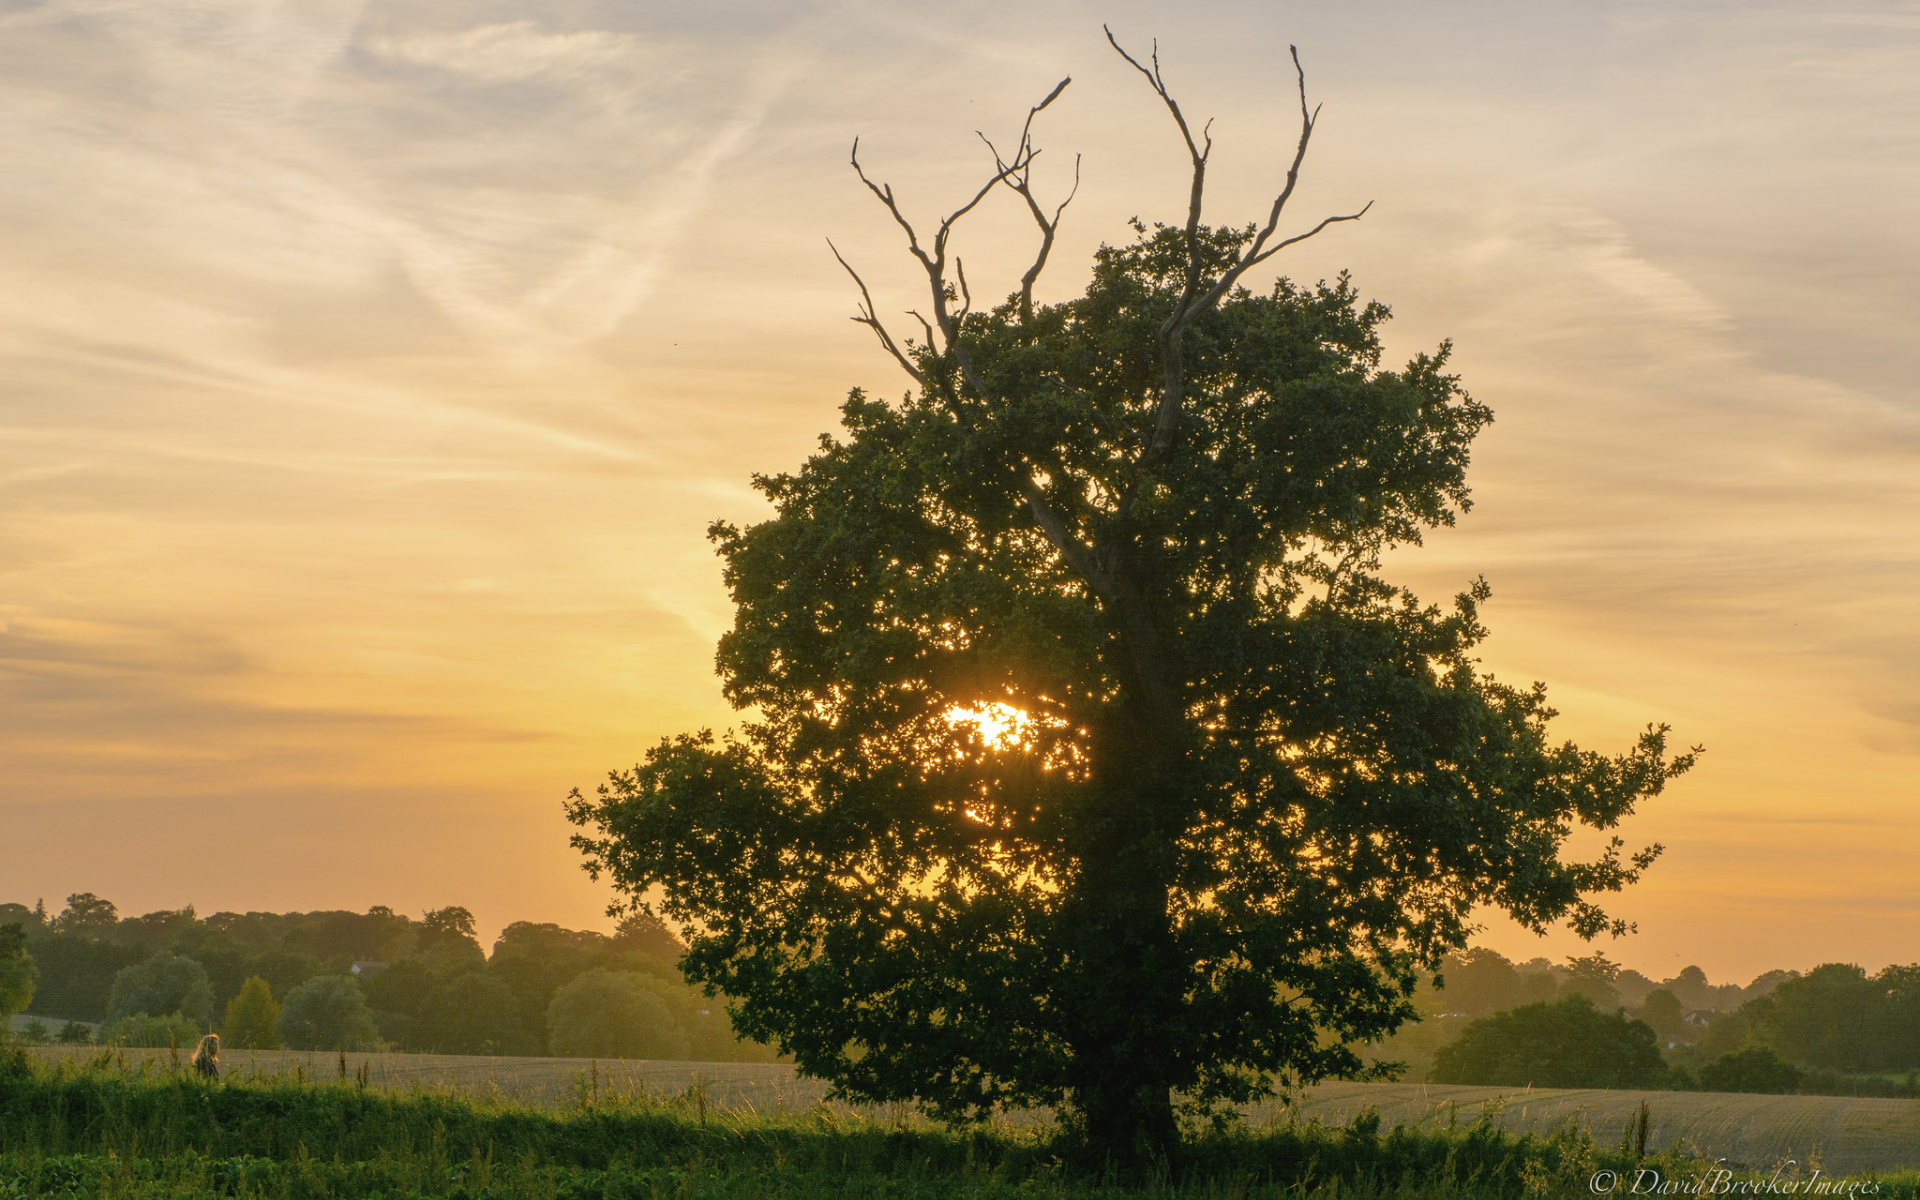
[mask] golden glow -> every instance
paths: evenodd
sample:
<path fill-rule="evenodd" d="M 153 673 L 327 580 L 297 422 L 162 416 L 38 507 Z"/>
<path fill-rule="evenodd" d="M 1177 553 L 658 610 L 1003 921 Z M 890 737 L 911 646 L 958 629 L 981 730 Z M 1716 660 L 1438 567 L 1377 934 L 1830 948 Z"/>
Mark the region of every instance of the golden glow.
<path fill-rule="evenodd" d="M 1027 712 L 1003 703 L 992 702 L 974 707 L 955 707 L 948 710 L 947 719 L 953 726 L 971 729 L 988 746 L 997 749 L 1011 749 L 1029 742 L 1034 729 L 1034 720 Z"/>
<path fill-rule="evenodd" d="M 904 380 L 849 316 L 854 299 L 822 236 L 864 271 L 883 314 L 925 305 L 895 228 L 850 177 L 847 144 L 922 217 L 964 201 L 985 164 L 974 130 L 1003 138 L 1064 73 L 1075 83 L 1037 124 L 1042 198 L 1062 196 L 1078 153 L 1085 173 L 1037 296 L 1077 294 L 1096 246 L 1184 210 L 1185 158 L 1164 117 L 1085 16 L 996 3 L 957 8 L 611 5 L 569 17 L 413 0 L 170 6 L 49 0 L 0 18 L 0 95 L 9 163 L 0 196 L 0 901 L 98 891 L 128 910 L 469 905 L 490 928 L 521 918 L 602 927 L 605 891 L 578 871 L 558 802 L 671 732 L 739 724 L 712 676 L 713 644 L 732 616 L 704 527 L 765 515 L 747 476 L 800 464 L 851 385 L 893 397 Z M 1562 737 L 1619 750 L 1651 719 L 1709 747 L 1701 766 L 1623 832 L 1670 851 L 1618 908 L 1642 933 L 1608 952 L 1658 978 L 1697 960 L 1716 980 L 1823 961 L 1912 959 L 1920 851 L 1919 398 L 1910 365 L 1920 263 L 1906 214 L 1919 187 L 1920 47 L 1892 8 L 1765 5 L 1742 10 L 1391 4 L 1391 14 L 1340 6 L 1199 7 L 1171 28 L 1151 5 L 1119 4 L 1115 32 L 1159 49 L 1186 112 L 1216 117 L 1209 209 L 1223 223 L 1263 215 L 1291 152 L 1285 46 L 1298 43 L 1323 120 L 1288 217 L 1374 209 L 1277 260 L 1300 281 L 1352 267 L 1361 292 L 1394 305 L 1386 366 L 1453 337 L 1454 369 L 1499 418 L 1473 450 L 1474 512 L 1388 562 L 1388 576 L 1441 605 L 1483 572 L 1492 584 L 1485 666 L 1517 684 L 1548 680 Z M 1007 295 L 1032 254 L 1029 217 L 1010 196 L 989 197 L 954 235 L 976 298 Z M 992 704 L 966 715 L 992 744 L 1019 745 L 1031 727 Z M 1495 926 L 1488 936 L 1520 958 L 1578 949 Z M 226 849 L 215 875 L 193 853 L 213 829 Z"/>

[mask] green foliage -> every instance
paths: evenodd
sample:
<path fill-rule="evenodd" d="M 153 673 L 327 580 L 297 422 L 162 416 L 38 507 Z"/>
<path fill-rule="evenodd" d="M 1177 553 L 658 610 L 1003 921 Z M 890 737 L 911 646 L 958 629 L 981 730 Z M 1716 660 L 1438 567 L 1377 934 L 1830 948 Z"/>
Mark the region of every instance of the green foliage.
<path fill-rule="evenodd" d="M 1750 1047 L 1714 1059 L 1700 1068 L 1698 1078 L 1700 1088 L 1707 1091 L 1776 1094 L 1790 1094 L 1800 1086 L 1803 1073 L 1769 1049 L 1762 1047 Z"/>
<path fill-rule="evenodd" d="M 589 867 L 635 900 L 654 896 L 689 936 L 686 975 L 735 997 L 738 1023 L 861 1100 L 923 1100 L 950 1117 L 1012 1104 L 1058 1106 L 1121 1145 L 1171 1134 L 1170 1090 L 1203 1104 L 1254 1099 L 1280 1083 L 1369 1074 L 1355 1047 L 1410 1018 L 1417 971 L 1464 944 L 1479 905 L 1498 907 L 1533 929 L 1565 919 L 1587 937 L 1614 926 L 1593 898 L 1634 881 L 1658 848 L 1627 856 L 1617 838 L 1589 863 L 1561 858 L 1574 825 L 1610 829 L 1693 760 L 1668 757 L 1663 728 L 1612 758 L 1553 741 L 1544 690 L 1507 687 L 1478 672 L 1485 584 L 1473 582 L 1446 606 L 1425 605 L 1381 575 L 1383 555 L 1466 508 L 1469 444 L 1491 417 L 1446 371 L 1447 349 L 1382 369 L 1383 305 L 1361 302 L 1348 279 L 1255 294 L 1223 284 L 1251 230 L 1160 228 L 1098 253 L 1085 296 L 1041 309 L 1019 301 L 956 321 L 946 349 L 915 352 L 919 392 L 890 405 L 855 391 L 841 408 L 843 429 L 794 473 L 756 478 L 776 515 L 748 529 L 713 526 L 737 616 L 717 655 L 727 698 L 754 716 L 738 740 L 696 734 L 665 740 L 568 809 Z M 1222 297 L 1165 344 L 1160 333 L 1194 296 L 1189 269 Z M 963 716 L 995 704 L 1024 717 L 1019 738 L 993 738 Z"/>
<path fill-rule="evenodd" d="M 1457 1040 L 1437 1052 L 1429 1078 L 1432 1082 L 1511 1086 L 1633 1088 L 1659 1087 L 1667 1071 L 1651 1027 L 1622 1013 L 1602 1013 L 1585 996 L 1575 995 L 1557 1002 L 1529 1005 L 1472 1022 Z"/>
<path fill-rule="evenodd" d="M 1545 1139 L 1504 1135 L 1486 1124 L 1452 1130 L 1382 1132 L 1377 1116 L 1341 1130 L 1304 1125 L 1207 1133 L 1189 1140 L 1145 1180 L 1116 1179 L 1105 1160 L 1084 1160 L 1070 1135 L 1040 1127 L 945 1131 L 817 1111 L 788 1117 L 716 1112 L 703 1119 L 688 1104 L 602 1100 L 566 1114 L 431 1094 L 391 1094 L 344 1085 L 233 1081 L 212 1085 L 181 1074 L 132 1076 L 101 1070 L 62 1073 L 27 1069 L 0 1085 L 0 1197 L 76 1194 L 135 1198 L 214 1195 L 558 1197 L 564 1200 L 669 1196 L 1005 1198 L 1245 1197 L 1257 1198 L 1402 1196 L 1404 1200 L 1520 1200 L 1525 1196 L 1581 1194 L 1595 1168 L 1627 1165 L 1573 1129 Z M 1669 1176 L 1688 1163 L 1655 1157 Z M 1884 1200 L 1909 1200 L 1910 1192 L 1882 1191 Z"/>
<path fill-rule="evenodd" d="M 1560 996 L 1567 997 L 1576 995 L 1585 996 L 1600 1010 L 1609 1011 L 1621 1006 L 1621 999 L 1615 983 L 1621 969 L 1605 957 L 1603 952 L 1588 956 L 1568 958 L 1567 976 L 1560 986 Z"/>
<path fill-rule="evenodd" d="M 25 927 L 23 923 L 0 924 L 0 1030 L 4 1030 L 13 1015 L 27 1010 L 32 1001 L 39 976 L 38 964 L 28 952 Z"/>
<path fill-rule="evenodd" d="M 555 993 L 546 1016 L 550 1053 L 561 1056 L 611 1058 L 676 1059 L 687 1057 L 691 1044 L 651 979 L 634 972 L 612 972 L 598 968 L 581 975 Z"/>
<path fill-rule="evenodd" d="M 82 1021 L 70 1020 L 63 1023 L 57 1036 L 58 1043 L 65 1046 L 88 1045 L 93 1042 L 93 1031 L 89 1024 Z"/>
<path fill-rule="evenodd" d="M 1430 1004 L 1431 1011 L 1478 1017 L 1526 1004 L 1548 1001 L 1556 996 L 1557 984 L 1553 976 L 1545 971 L 1520 971 L 1500 953 L 1483 947 L 1475 947 L 1446 957 L 1437 975 L 1440 986 Z"/>
<path fill-rule="evenodd" d="M 355 980 L 346 976 L 317 976 L 286 994 L 274 1029 L 285 1046 L 299 1050 L 371 1049 L 378 1037 L 377 1024 Z"/>
<path fill-rule="evenodd" d="M 124 968 L 115 975 L 109 997 L 107 1019 L 110 1024 L 138 1014 L 178 1013 L 195 1025 L 205 1025 L 213 1011 L 213 999 L 206 970 L 194 960 L 160 949 L 144 962 Z"/>
<path fill-rule="evenodd" d="M 1678 997 L 1670 990 L 1662 988 L 1650 992 L 1640 1006 L 1637 1016 L 1651 1027 L 1662 1045 L 1683 1035 L 1686 1031 L 1685 1012 Z"/>
<path fill-rule="evenodd" d="M 480 1054 L 535 1053 L 540 1047 L 524 1045 L 517 1017 L 518 1013 L 514 995 L 504 982 L 478 971 L 456 974 L 432 992 L 417 1037 L 424 1044 L 445 1053 Z"/>
<path fill-rule="evenodd" d="M 102 1041 L 107 1044 L 154 1048 L 172 1047 L 191 1051 L 206 1030 L 194 1021 L 177 1013 L 158 1015 L 138 1013 L 120 1018 L 108 1024 L 102 1031 Z"/>
<path fill-rule="evenodd" d="M 221 1031 L 222 1040 L 227 1049 L 276 1049 L 280 1043 L 276 1026 L 281 1009 L 266 979 L 256 976 L 247 979 L 236 996 L 226 1006 Z"/>
<path fill-rule="evenodd" d="M 1829 962 L 1803 976 L 1782 981 L 1770 994 L 1742 1006 L 1752 1039 L 1797 1064 L 1839 1072 L 1872 1072 L 1920 1067 L 1920 965 L 1890 965 L 1871 977 L 1858 965 Z"/>
<path fill-rule="evenodd" d="M 150 955 L 138 947 L 49 930 L 32 939 L 32 952 L 42 971 L 33 1006 L 37 1013 L 104 1022 L 114 978 L 121 969 L 145 960 Z"/>
<path fill-rule="evenodd" d="M 50 928 L 55 932 L 90 938 L 98 938 L 115 929 L 119 920 L 117 908 L 113 903 L 91 893 L 75 893 L 67 896 L 65 909 L 50 921 Z"/>

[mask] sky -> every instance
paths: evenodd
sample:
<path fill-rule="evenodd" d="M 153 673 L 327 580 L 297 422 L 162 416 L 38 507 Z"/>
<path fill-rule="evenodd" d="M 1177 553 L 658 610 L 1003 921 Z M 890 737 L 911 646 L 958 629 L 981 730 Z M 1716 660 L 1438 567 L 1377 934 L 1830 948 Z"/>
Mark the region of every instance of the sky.
<path fill-rule="evenodd" d="M 1083 3 L 784 3 L 9 0 L 0 25 L 0 901 L 99 892 L 126 911 L 469 906 L 485 933 L 522 918 L 604 928 L 607 891 L 580 872 L 560 803 L 670 733 L 733 722 L 712 670 L 713 643 L 732 618 L 705 526 L 765 515 L 748 476 L 798 466 L 852 385 L 895 395 L 904 382 L 859 326 L 830 236 L 895 311 L 913 303 L 911 263 L 846 164 L 849 143 L 915 214 L 952 207 L 984 178 L 978 130 L 1003 139 L 1062 76 L 1074 82 L 1038 124 L 1040 189 L 1060 195 L 1080 154 L 1083 178 L 1039 296 L 1077 295 L 1094 247 L 1127 237 L 1126 219 L 1179 219 L 1187 175 L 1166 114 L 1100 33 L 1159 53 L 1185 110 L 1216 121 L 1209 217 L 1244 224 L 1271 202 L 1298 127 L 1287 46 L 1297 44 L 1323 118 L 1294 204 L 1299 223 L 1374 202 L 1368 215 L 1284 254 L 1271 271 L 1310 281 L 1344 270 L 1395 311 L 1387 345 L 1398 360 L 1452 338 L 1463 383 L 1497 418 L 1475 447 L 1472 514 L 1391 561 L 1392 577 L 1437 600 L 1484 574 L 1493 588 L 1485 666 L 1507 681 L 1547 681 L 1565 737 L 1620 750 L 1651 720 L 1708 753 L 1626 828 L 1668 852 L 1613 908 L 1639 931 L 1603 949 L 1657 979 L 1697 962 L 1716 981 L 1840 959 L 1875 968 L 1920 957 L 1920 365 L 1920 8 L 1911 3 Z M 1011 289 L 1031 247 L 1025 215 L 1003 194 L 959 235 L 971 278 Z M 1482 941 L 1519 958 L 1584 952 L 1570 935 L 1537 938 L 1489 916 Z"/>

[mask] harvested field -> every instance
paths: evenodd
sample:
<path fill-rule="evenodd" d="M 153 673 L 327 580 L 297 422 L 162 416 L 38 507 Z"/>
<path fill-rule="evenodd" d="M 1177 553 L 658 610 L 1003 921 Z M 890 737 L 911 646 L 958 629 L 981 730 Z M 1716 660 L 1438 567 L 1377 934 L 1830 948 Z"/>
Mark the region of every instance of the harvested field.
<path fill-rule="evenodd" d="M 1427 1128 L 1476 1121 L 1484 1107 L 1495 1104 L 1497 1124 L 1510 1132 L 1550 1133 L 1571 1120 L 1586 1126 L 1601 1145 L 1614 1146 L 1642 1100 L 1650 1105 L 1650 1150 L 1679 1148 L 1737 1165 L 1768 1168 L 1792 1158 L 1804 1167 L 1817 1164 L 1830 1175 L 1920 1167 L 1920 1100 L 1580 1089 L 1524 1089 L 1435 1085 L 1330 1083 L 1306 1090 L 1292 1105 L 1264 1104 L 1247 1114 L 1255 1125 L 1301 1120 L 1342 1127 L 1370 1107 L 1381 1115 L 1383 1130 L 1404 1124 Z M 706 1103 L 717 1109 L 746 1109 L 770 1113 L 805 1109 L 824 1102 L 825 1084 L 798 1077 L 789 1065 L 549 1058 L 357 1053 L 344 1055 L 348 1079 L 366 1069 L 369 1086 L 398 1090 L 444 1090 L 552 1107 L 574 1101 L 597 1071 L 602 1094 L 647 1094 L 666 1099 L 704 1089 Z M 223 1055 L 223 1068 L 242 1077 L 297 1075 L 322 1081 L 341 1077 L 341 1055 L 287 1051 L 231 1051 Z M 167 1050 L 43 1048 L 33 1052 L 47 1061 L 97 1061 L 106 1052 L 130 1069 L 171 1069 L 175 1056 Z M 1015 1123 L 1045 1116 L 1016 1114 Z"/>
<path fill-rule="evenodd" d="M 1643 1100 L 1650 1106 L 1650 1150 L 1678 1147 L 1735 1165 L 1771 1167 L 1792 1158 L 1804 1167 L 1816 1163 L 1829 1175 L 1920 1166 L 1920 1100 L 1583 1089 L 1524 1089 L 1435 1085 L 1328 1083 L 1308 1090 L 1293 1106 L 1300 1118 L 1341 1126 L 1369 1107 L 1380 1113 L 1383 1128 L 1404 1124 L 1429 1127 L 1454 1120 L 1471 1124 L 1486 1104 L 1500 1103 L 1498 1124 L 1509 1131 L 1547 1134 L 1572 1119 L 1581 1122 L 1602 1145 L 1617 1146 L 1628 1121 Z M 1274 1106 L 1267 1106 L 1257 1116 L 1271 1117 Z"/>

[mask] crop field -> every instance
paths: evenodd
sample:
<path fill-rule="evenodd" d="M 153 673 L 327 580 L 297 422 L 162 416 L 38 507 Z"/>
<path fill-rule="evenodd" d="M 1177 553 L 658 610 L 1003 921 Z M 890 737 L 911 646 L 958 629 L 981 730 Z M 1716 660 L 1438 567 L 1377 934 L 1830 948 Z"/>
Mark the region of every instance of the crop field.
<path fill-rule="evenodd" d="M 1298 1122 L 1341 1128 L 1370 1108 L 1379 1114 L 1383 1131 L 1403 1125 L 1426 1131 L 1473 1124 L 1488 1107 L 1496 1124 L 1508 1132 L 1547 1136 L 1571 1123 L 1588 1131 L 1600 1146 L 1614 1145 L 1643 1100 L 1650 1110 L 1650 1151 L 1674 1151 L 1768 1169 L 1789 1159 L 1834 1175 L 1920 1167 L 1920 1100 L 1581 1089 L 1523 1089 L 1437 1085 L 1330 1083 L 1307 1089 L 1287 1104 L 1267 1103 L 1247 1112 L 1249 1126 L 1258 1129 Z M 440 1092 L 554 1108 L 576 1103 L 584 1092 L 616 1097 L 688 1098 L 715 1110 L 773 1115 L 803 1113 L 824 1103 L 826 1085 L 797 1075 L 789 1065 L 439 1055 L 228 1051 L 222 1060 L 229 1079 L 365 1080 L 367 1087 L 400 1092 Z M 97 1062 L 108 1052 L 127 1070 L 171 1071 L 175 1054 L 167 1050 L 43 1048 L 33 1052 L 41 1061 Z M 1040 1114 L 1013 1114 L 1008 1125 L 1045 1124 Z M 902 1114 L 859 1112 L 898 1120 Z"/>

